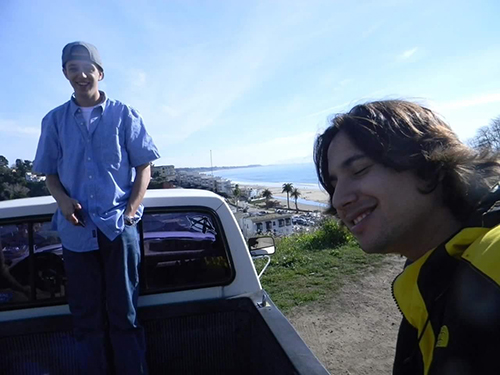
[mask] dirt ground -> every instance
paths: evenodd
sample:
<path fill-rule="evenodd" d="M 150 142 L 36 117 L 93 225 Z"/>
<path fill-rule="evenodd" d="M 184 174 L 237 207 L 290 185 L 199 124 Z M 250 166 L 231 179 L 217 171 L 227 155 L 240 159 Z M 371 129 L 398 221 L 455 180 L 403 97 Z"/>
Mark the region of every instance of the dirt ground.
<path fill-rule="evenodd" d="M 374 375 L 391 374 L 397 333 L 401 316 L 392 298 L 391 289 L 393 278 L 403 270 L 404 259 L 396 256 L 388 256 L 380 267 L 366 271 L 366 275 L 357 281 L 344 286 L 330 303 L 298 308 L 287 314 L 289 319 L 306 343 L 329 371 L 334 375 L 346 374 L 361 375 L 367 374 Z"/>

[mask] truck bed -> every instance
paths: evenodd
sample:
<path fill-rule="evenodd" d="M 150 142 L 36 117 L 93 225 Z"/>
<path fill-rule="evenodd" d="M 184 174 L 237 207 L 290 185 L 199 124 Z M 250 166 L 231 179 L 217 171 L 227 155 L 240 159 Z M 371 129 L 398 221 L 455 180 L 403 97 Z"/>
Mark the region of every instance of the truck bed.
<path fill-rule="evenodd" d="M 206 301 L 186 304 L 153 306 L 140 308 L 140 320 L 145 328 L 148 352 L 147 357 L 150 374 L 328 374 L 275 306 L 269 301 L 265 307 L 257 308 L 249 298 L 237 298 L 228 300 Z M 55 316 L 16 321 L 0 324 L 0 368 L 3 374 L 78 374 L 75 340 L 72 333 L 70 316 Z"/>

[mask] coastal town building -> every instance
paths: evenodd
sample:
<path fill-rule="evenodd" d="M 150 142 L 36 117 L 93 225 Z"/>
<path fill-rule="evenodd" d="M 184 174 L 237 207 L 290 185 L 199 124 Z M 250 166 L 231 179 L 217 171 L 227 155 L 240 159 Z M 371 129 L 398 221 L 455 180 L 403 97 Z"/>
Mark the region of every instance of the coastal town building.
<path fill-rule="evenodd" d="M 26 181 L 33 182 L 42 182 L 46 180 L 46 177 L 44 176 L 39 176 L 30 172 L 26 172 L 25 177 Z"/>
<path fill-rule="evenodd" d="M 221 178 L 219 177 L 215 177 L 216 187 L 216 191 L 219 193 L 223 193 L 229 196 L 233 196 L 233 188 L 232 184 L 230 180 Z"/>
<path fill-rule="evenodd" d="M 161 166 L 153 166 L 153 176 L 157 175 L 158 176 L 167 181 L 175 181 L 176 177 L 176 173 L 174 165 L 165 165 Z"/>
<path fill-rule="evenodd" d="M 259 197 L 261 193 L 261 190 L 259 189 L 248 187 L 244 187 L 246 188 L 240 188 L 241 194 L 242 197 L 248 199 L 253 199 Z"/>
<path fill-rule="evenodd" d="M 176 171 L 176 180 L 179 185 L 183 187 L 189 187 L 194 186 L 196 177 L 198 177 L 199 173 L 182 171 Z"/>
<path fill-rule="evenodd" d="M 160 166 L 153 166 L 153 176 L 158 177 L 165 181 L 174 183 L 178 186 L 185 188 L 195 188 L 209 190 L 228 197 L 233 197 L 233 193 L 236 185 L 231 182 L 231 180 L 209 174 L 186 170 L 176 170 L 173 165 L 164 165 Z M 240 188 L 240 197 L 243 199 L 251 199 L 256 197 L 260 194 L 260 190 L 251 188 Z"/>
<path fill-rule="evenodd" d="M 270 214 L 250 216 L 251 215 L 238 214 L 240 215 L 235 215 L 245 238 L 249 238 L 261 234 L 265 234 L 269 233 L 278 236 L 286 236 L 293 233 L 292 214 Z"/>
<path fill-rule="evenodd" d="M 179 186 L 187 188 L 199 188 L 213 191 L 220 194 L 221 193 L 229 196 L 233 196 L 233 187 L 231 181 L 217 176 L 213 177 L 210 175 L 192 171 L 176 171 L 176 180 Z"/>

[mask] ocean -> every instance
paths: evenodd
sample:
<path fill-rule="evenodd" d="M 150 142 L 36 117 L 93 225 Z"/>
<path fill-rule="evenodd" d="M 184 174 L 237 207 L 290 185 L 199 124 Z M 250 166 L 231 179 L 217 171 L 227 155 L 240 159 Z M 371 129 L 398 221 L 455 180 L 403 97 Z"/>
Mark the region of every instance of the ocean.
<path fill-rule="evenodd" d="M 285 183 L 293 183 L 294 187 L 305 189 L 320 189 L 314 165 L 313 163 L 304 163 L 300 164 L 269 165 L 256 167 L 228 169 L 214 170 L 213 175 L 228 179 L 235 183 L 243 185 L 260 185 L 270 187 L 280 187 Z"/>
<path fill-rule="evenodd" d="M 293 164 L 269 165 L 256 167 L 228 169 L 214 170 L 214 175 L 231 180 L 234 184 L 249 185 L 259 185 L 267 187 L 277 187 L 281 188 L 284 183 L 293 183 L 294 187 L 299 189 L 320 190 L 320 186 L 317 178 L 314 163 L 303 163 L 301 164 Z M 321 203 L 298 198 L 298 203 L 321 207 L 327 207 L 328 205 Z M 287 198 L 279 197 L 274 197 L 274 199 L 283 200 Z M 292 201 L 291 199 L 291 207 L 293 207 Z"/>

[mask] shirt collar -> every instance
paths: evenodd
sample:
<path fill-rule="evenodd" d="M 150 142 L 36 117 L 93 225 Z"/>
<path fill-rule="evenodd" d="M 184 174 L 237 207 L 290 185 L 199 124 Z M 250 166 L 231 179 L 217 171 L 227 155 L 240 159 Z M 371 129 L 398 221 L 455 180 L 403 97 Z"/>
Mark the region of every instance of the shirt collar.
<path fill-rule="evenodd" d="M 70 102 L 71 113 L 74 114 L 79 110 L 80 106 L 77 104 L 75 94 L 73 93 L 71 97 Z M 108 99 L 104 91 L 99 91 L 101 95 L 103 98 L 102 102 L 95 107 L 101 107 L 101 113 L 103 113 L 107 105 L 108 101 Z"/>

